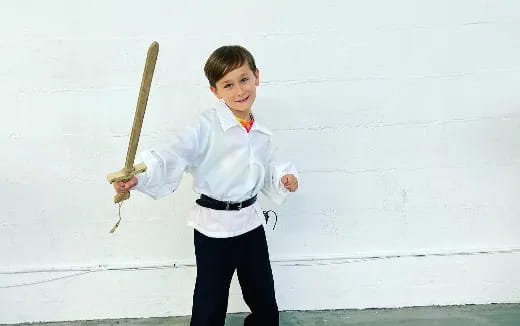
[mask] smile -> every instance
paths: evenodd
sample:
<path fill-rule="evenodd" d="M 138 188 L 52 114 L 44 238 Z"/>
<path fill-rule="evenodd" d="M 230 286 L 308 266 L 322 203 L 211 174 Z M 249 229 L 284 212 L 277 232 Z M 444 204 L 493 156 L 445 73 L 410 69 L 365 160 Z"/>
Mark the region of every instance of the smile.
<path fill-rule="evenodd" d="M 241 103 L 242 103 L 247 101 L 249 98 L 249 96 L 243 99 L 235 101 Z"/>

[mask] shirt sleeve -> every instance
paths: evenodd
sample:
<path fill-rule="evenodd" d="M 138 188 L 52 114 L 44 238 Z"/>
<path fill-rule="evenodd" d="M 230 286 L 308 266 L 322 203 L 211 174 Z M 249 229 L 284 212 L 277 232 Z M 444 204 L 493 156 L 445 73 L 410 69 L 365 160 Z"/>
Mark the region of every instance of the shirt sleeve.
<path fill-rule="evenodd" d="M 144 162 L 147 167 L 146 172 L 137 175 L 138 183 L 133 189 L 142 192 L 156 200 L 174 192 L 177 188 L 187 168 L 197 160 L 201 151 L 200 141 L 203 137 L 200 119 L 196 124 L 175 135 L 173 141 L 162 146 L 141 152 L 136 155 L 135 162 Z"/>
<path fill-rule="evenodd" d="M 281 181 L 282 176 L 288 174 L 292 174 L 298 179 L 298 174 L 295 166 L 293 163 L 289 162 L 280 161 L 278 157 L 278 150 L 273 145 L 271 141 L 269 142 L 268 156 L 265 167 L 265 175 L 263 187 L 261 188 L 261 192 L 278 205 L 284 202 L 289 192 L 283 185 Z"/>

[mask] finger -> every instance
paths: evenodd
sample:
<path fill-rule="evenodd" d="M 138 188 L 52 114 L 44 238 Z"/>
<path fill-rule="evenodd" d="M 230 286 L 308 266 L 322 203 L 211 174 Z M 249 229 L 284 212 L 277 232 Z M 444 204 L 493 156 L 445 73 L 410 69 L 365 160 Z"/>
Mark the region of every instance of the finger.
<path fill-rule="evenodd" d="M 125 189 L 128 190 L 132 188 L 136 185 L 136 183 L 133 179 L 131 180 L 125 184 Z"/>

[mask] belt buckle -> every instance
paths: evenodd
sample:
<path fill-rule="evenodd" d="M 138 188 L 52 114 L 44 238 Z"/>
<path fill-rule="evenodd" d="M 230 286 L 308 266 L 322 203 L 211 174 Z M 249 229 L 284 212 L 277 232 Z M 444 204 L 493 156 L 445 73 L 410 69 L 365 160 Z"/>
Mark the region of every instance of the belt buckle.
<path fill-rule="evenodd" d="M 241 210 L 242 208 L 242 206 L 243 202 L 234 202 L 226 201 L 226 205 L 225 210 L 231 210 L 230 207 L 233 204 L 238 204 L 237 210 Z"/>

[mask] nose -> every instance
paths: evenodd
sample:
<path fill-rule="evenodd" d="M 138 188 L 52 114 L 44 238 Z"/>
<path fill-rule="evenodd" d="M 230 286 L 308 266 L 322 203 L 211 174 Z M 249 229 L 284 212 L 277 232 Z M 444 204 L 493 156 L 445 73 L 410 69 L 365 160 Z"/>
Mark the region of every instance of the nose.
<path fill-rule="evenodd" d="M 239 84 L 237 88 L 236 86 L 236 90 L 237 94 L 235 94 L 239 96 L 242 95 L 244 92 L 244 87 L 245 89 L 244 85 Z"/>

